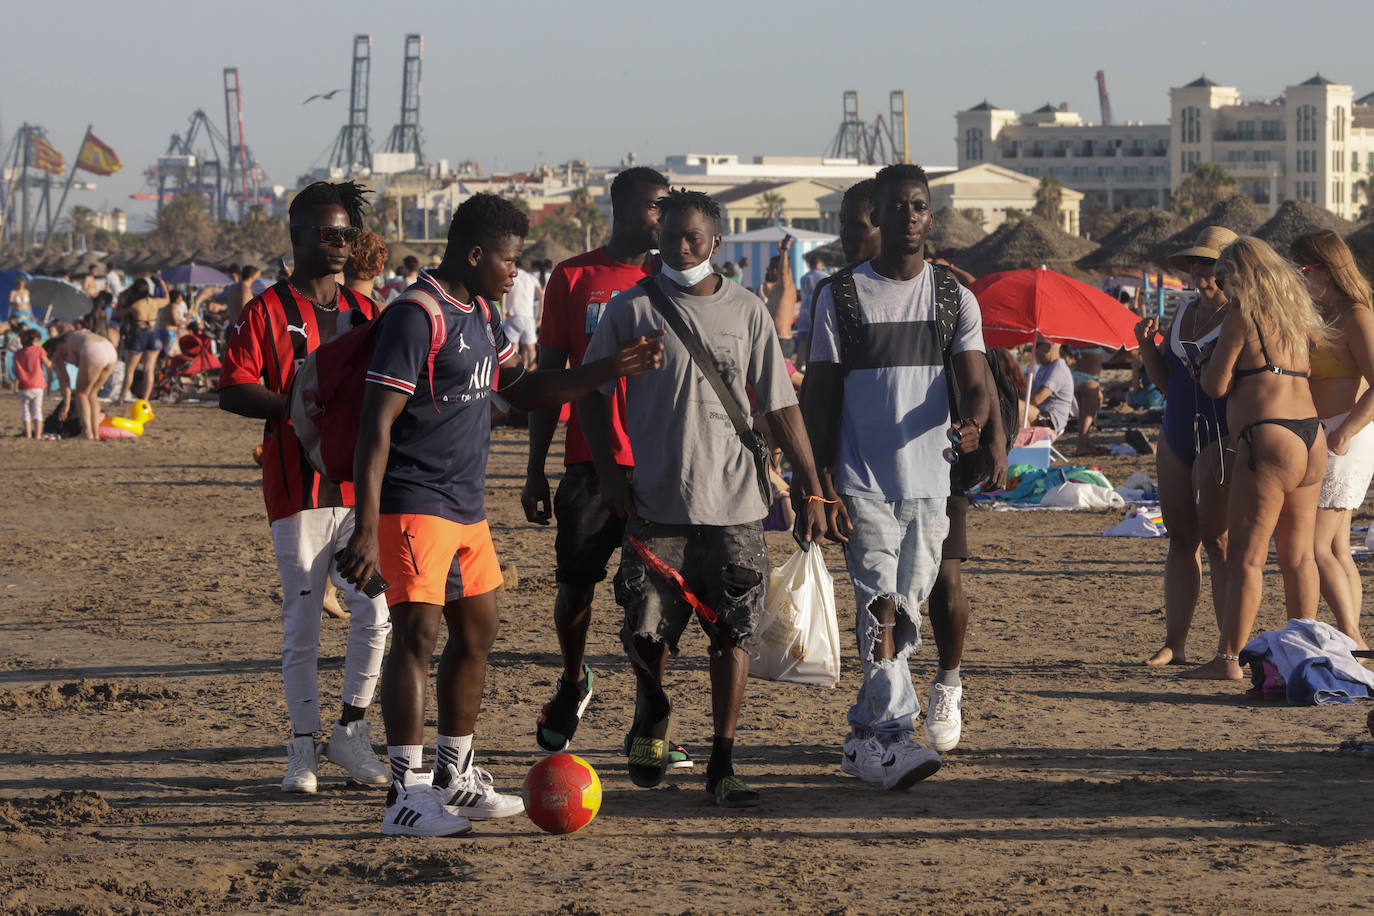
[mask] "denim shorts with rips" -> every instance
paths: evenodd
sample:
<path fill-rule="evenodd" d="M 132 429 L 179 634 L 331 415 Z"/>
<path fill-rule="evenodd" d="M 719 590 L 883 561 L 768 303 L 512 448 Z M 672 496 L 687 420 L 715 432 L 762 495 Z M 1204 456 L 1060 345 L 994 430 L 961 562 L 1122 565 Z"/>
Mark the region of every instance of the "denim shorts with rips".
<path fill-rule="evenodd" d="M 616 601 L 625 610 L 621 636 L 631 662 L 642 669 L 646 666 L 634 646 L 637 639 L 666 644 L 676 656 L 679 640 L 694 612 L 673 586 L 631 547 L 627 539 L 634 536 L 665 564 L 679 572 L 689 590 L 718 615 L 714 625 L 701 622 L 710 640 L 712 655 L 722 651 L 724 640 L 736 645 L 753 632 L 761 612 L 768 582 L 769 562 L 761 521 L 736 526 L 668 525 L 640 519 L 628 522 L 619 570 L 614 581 Z"/>
<path fill-rule="evenodd" d="M 847 714 L 853 735 L 860 737 L 875 736 L 886 743 L 911 730 L 921 708 L 908 666 L 909 654 L 919 643 L 919 607 L 930 595 L 939 570 L 943 543 L 950 527 L 944 497 L 887 501 L 846 495 L 841 496 L 854 527 L 845 550 L 846 564 L 854 586 L 857 609 L 857 635 L 862 675 L 858 698 Z M 894 659 L 875 661 L 872 655 L 882 627 L 870 609 L 877 599 L 890 598 L 897 607 L 893 626 Z"/>

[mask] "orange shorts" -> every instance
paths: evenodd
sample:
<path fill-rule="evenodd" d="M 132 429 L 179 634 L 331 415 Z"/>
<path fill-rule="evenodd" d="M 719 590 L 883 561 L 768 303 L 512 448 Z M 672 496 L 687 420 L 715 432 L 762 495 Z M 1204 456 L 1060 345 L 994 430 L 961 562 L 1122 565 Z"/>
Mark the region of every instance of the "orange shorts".
<path fill-rule="evenodd" d="M 378 528 L 380 573 L 390 586 L 385 595 L 389 606 L 412 602 L 442 605 L 459 598 L 475 596 L 494 590 L 502 584 L 503 579 L 486 520 L 466 526 L 437 516 L 415 514 L 381 514 Z"/>

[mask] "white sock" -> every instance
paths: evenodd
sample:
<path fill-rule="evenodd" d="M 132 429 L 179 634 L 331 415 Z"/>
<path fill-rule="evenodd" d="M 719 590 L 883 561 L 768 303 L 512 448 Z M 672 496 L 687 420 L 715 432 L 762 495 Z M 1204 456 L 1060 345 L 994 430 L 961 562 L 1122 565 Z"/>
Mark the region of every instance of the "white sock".
<path fill-rule="evenodd" d="M 939 668 L 935 679 L 935 683 L 944 685 L 953 688 L 961 687 L 960 666 L 957 666 L 952 669 Z"/>
<path fill-rule="evenodd" d="M 404 784 L 404 778 L 407 770 L 416 770 L 421 769 L 424 749 L 423 745 L 398 746 L 387 745 L 387 755 L 394 782 L 399 786 Z"/>
<path fill-rule="evenodd" d="M 459 774 L 466 772 L 472 761 L 472 753 L 473 735 L 459 736 L 447 736 L 441 734 L 437 736 L 435 770 L 440 770 L 451 763 Z"/>

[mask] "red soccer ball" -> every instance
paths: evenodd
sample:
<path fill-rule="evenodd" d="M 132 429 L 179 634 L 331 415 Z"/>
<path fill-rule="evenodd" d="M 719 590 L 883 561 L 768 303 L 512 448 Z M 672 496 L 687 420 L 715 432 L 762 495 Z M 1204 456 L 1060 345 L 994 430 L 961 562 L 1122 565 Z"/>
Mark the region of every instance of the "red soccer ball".
<path fill-rule="evenodd" d="M 569 753 L 556 753 L 544 759 L 531 768 L 524 781 L 522 791 L 526 812 L 532 821 L 545 832 L 556 834 L 572 833 L 584 827 L 594 819 L 600 807 L 602 795 L 600 780 L 594 768 L 584 759 Z"/>

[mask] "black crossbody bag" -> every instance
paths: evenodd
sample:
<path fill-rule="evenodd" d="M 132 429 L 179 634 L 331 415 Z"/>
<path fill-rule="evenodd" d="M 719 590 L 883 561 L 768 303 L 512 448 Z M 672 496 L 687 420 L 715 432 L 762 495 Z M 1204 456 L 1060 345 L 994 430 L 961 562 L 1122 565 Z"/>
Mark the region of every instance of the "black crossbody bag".
<path fill-rule="evenodd" d="M 638 285 L 645 290 L 653 307 L 662 315 L 699 370 L 713 389 L 725 410 L 742 444 L 753 456 L 759 495 L 766 508 L 771 508 L 772 498 L 768 475 L 770 450 L 764 437 L 753 429 L 748 416 L 731 391 L 699 338 L 687 325 L 676 306 L 658 285 L 656 277 L 651 276 L 640 281 Z"/>

